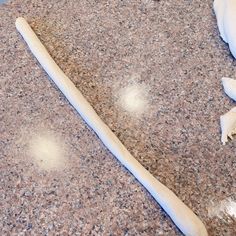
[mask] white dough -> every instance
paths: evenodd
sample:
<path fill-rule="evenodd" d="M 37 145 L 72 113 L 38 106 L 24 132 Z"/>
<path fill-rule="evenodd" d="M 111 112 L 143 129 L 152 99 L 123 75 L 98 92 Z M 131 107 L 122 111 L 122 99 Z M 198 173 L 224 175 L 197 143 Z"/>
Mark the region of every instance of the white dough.
<path fill-rule="evenodd" d="M 229 44 L 229 46 L 230 50 L 232 54 L 236 59 L 236 29 L 235 25 L 236 21 L 236 1 L 234 0 L 215 0 L 214 3 L 214 10 L 216 15 L 218 28 L 219 28 L 220 34 L 222 38 L 225 42 Z"/>
<path fill-rule="evenodd" d="M 174 193 L 161 183 L 152 175 L 133 157 L 116 136 L 109 128 L 99 117 L 91 106 L 67 76 L 63 72 L 54 61 L 28 24 L 24 18 L 21 17 L 16 20 L 16 27 L 28 45 L 30 49 L 39 62 L 51 78 L 73 106 L 90 127 L 93 129 L 104 144 L 111 152 L 138 180 L 152 195 L 171 218 L 180 230 L 187 236 L 207 236 L 207 232 L 205 227 L 201 221 Z"/>
<path fill-rule="evenodd" d="M 236 80 L 226 77 L 223 77 L 222 80 L 223 87 L 226 94 L 235 101 L 236 101 Z"/>
<path fill-rule="evenodd" d="M 228 42 L 226 37 L 225 35 L 224 28 L 223 19 L 225 8 L 225 1 L 219 0 L 215 0 L 214 3 L 214 9 L 217 19 L 217 23 L 220 33 L 220 35 L 222 38 L 226 43 Z"/>
<path fill-rule="evenodd" d="M 228 112 L 220 117 L 220 122 L 222 134 L 221 136 L 221 140 L 224 146 L 228 140 L 228 137 L 232 139 L 233 139 L 232 135 L 236 134 L 236 107 L 235 107 Z"/>
<path fill-rule="evenodd" d="M 224 145 L 225 145 L 228 140 L 228 138 L 229 136 L 232 140 L 232 135 L 236 133 L 236 107 L 220 117 L 221 133 L 222 131 L 221 140 Z M 236 101 L 236 80 L 227 77 L 223 77 L 222 79 L 222 83 L 224 88 L 225 93 L 231 98 L 235 101 Z"/>

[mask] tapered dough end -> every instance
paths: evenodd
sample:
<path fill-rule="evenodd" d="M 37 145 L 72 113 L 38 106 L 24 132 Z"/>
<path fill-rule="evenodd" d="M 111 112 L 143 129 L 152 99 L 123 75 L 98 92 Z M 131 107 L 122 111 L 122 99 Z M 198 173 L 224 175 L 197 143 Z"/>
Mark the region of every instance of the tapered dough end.
<path fill-rule="evenodd" d="M 222 84 L 224 88 L 228 85 L 229 82 L 230 84 L 231 78 L 227 77 L 223 77 L 221 80 Z"/>
<path fill-rule="evenodd" d="M 192 232 L 194 233 L 190 235 L 197 236 L 208 236 L 208 234 L 206 228 L 202 222 L 199 224 L 197 231 L 196 229 L 196 232 Z M 187 233 L 186 235 L 188 235 Z"/>
<path fill-rule="evenodd" d="M 28 26 L 28 24 L 25 18 L 21 17 L 18 17 L 15 22 L 15 25 L 18 31 L 19 31 L 23 28 L 21 27 Z"/>
<path fill-rule="evenodd" d="M 20 25 L 22 25 L 23 22 L 23 24 L 27 23 L 27 22 L 24 17 L 18 17 L 16 20 L 16 24 L 15 22 L 16 28 Z"/>
<path fill-rule="evenodd" d="M 232 79 L 228 77 L 224 77 L 221 79 L 223 83 L 230 80 Z"/>

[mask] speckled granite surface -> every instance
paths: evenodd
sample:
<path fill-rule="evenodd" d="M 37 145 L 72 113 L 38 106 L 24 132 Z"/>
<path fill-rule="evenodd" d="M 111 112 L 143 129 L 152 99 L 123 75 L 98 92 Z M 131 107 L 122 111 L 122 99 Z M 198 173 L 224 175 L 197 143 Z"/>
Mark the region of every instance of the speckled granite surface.
<path fill-rule="evenodd" d="M 28 21 L 55 60 L 78 87 L 103 119 L 138 160 L 157 178 L 171 189 L 189 206 L 196 212 L 206 225 L 210 236 L 236 236 L 236 161 L 235 157 L 236 139 L 223 147 L 220 142 L 219 116 L 236 105 L 223 93 L 220 80 L 222 76 L 236 77 L 236 65 L 225 44 L 220 40 L 212 8 L 212 1 L 196 1 L 178 0 L 154 1 L 150 0 L 134 1 L 61 1 L 43 0 L 22 1 L 16 0 L 0 6 L 0 199 L 0 235 L 165 235 L 172 236 L 181 234 L 168 217 L 144 189 L 117 161 L 104 147 L 93 132 L 89 129 L 51 82 L 27 48 L 14 26 L 15 18 L 23 15 Z"/>

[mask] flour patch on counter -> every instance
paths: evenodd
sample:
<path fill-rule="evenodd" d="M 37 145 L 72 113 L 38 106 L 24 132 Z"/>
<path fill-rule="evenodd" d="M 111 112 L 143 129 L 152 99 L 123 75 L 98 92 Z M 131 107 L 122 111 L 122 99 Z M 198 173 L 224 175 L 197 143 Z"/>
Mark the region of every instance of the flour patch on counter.
<path fill-rule="evenodd" d="M 222 219 L 223 218 L 227 216 L 230 216 L 236 218 L 236 200 L 235 202 L 232 198 L 228 198 L 216 203 L 213 202 L 209 205 L 208 210 L 208 215 L 210 218 L 217 217 Z"/>
<path fill-rule="evenodd" d="M 119 104 L 122 108 L 131 113 L 140 114 L 144 112 L 148 107 L 148 98 L 147 89 L 145 85 L 136 84 L 132 84 L 128 86 L 120 89 L 119 94 Z"/>
<path fill-rule="evenodd" d="M 66 163 L 65 148 L 63 147 L 64 145 L 62 141 L 54 134 L 46 133 L 41 133 L 39 134 L 35 134 L 29 142 L 29 154 L 35 164 L 40 168 L 47 171 L 52 170 L 59 170 L 63 169 Z"/>

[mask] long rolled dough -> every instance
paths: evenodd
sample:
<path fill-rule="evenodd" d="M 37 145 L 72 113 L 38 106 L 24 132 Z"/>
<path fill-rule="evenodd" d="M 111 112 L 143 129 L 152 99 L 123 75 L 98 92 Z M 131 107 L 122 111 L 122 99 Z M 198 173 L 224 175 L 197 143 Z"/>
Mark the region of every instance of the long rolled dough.
<path fill-rule="evenodd" d="M 137 179 L 150 193 L 166 212 L 181 231 L 188 236 L 207 236 L 207 232 L 205 227 L 199 218 L 194 214 L 192 210 L 185 205 L 174 193 L 161 183 L 142 166 L 130 153 L 116 136 L 100 118 L 89 103 L 71 81 L 63 72 L 51 57 L 25 19 L 21 17 L 16 20 L 16 27 L 28 45 L 31 51 L 48 74 L 72 105 L 86 122 L 95 132 L 104 144 L 110 151 Z"/>

